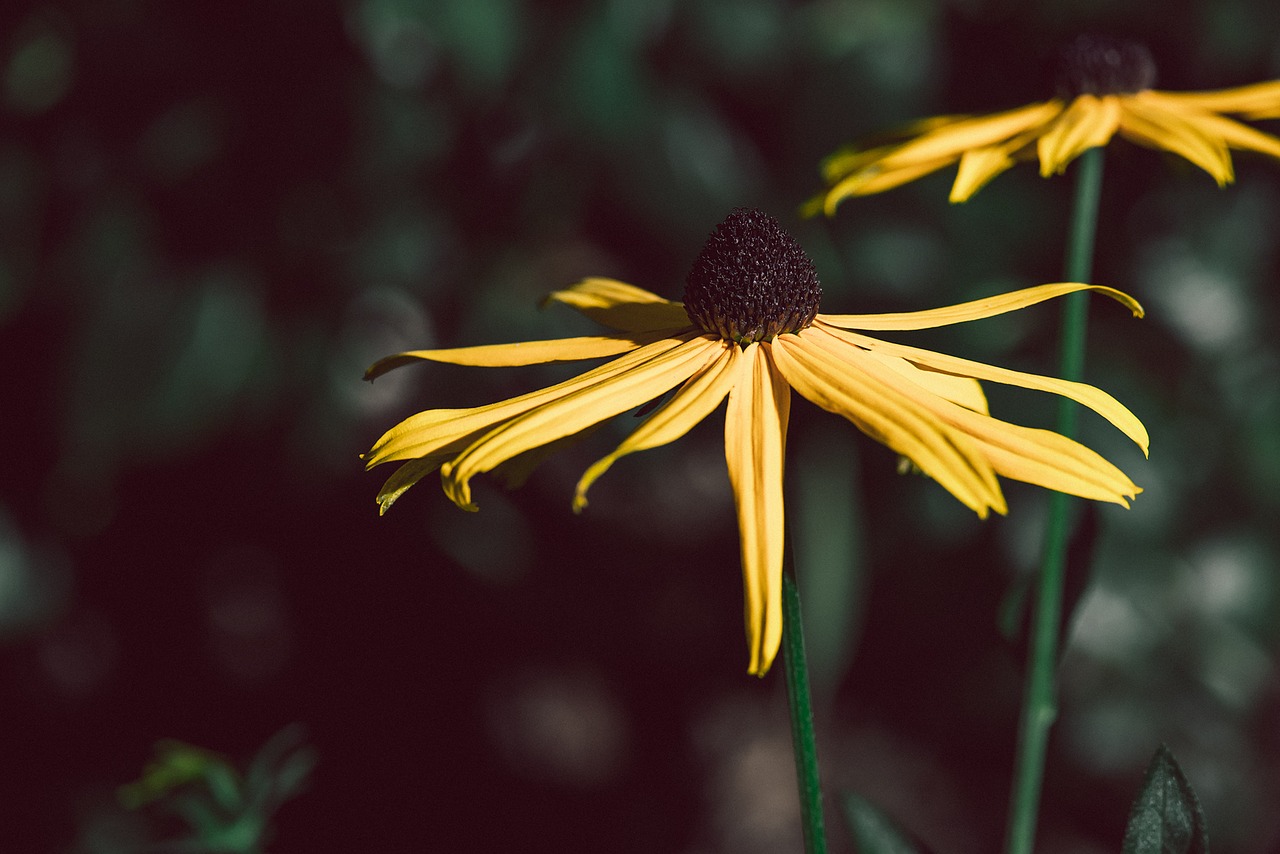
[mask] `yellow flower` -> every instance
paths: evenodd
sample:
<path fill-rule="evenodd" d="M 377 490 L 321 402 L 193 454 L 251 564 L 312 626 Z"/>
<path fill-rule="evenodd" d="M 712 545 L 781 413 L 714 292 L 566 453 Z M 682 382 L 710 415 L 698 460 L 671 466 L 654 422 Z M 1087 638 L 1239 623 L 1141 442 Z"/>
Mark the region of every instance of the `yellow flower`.
<path fill-rule="evenodd" d="M 828 189 L 809 203 L 805 212 L 831 215 L 845 197 L 874 194 L 901 185 L 957 162 L 959 167 L 949 200 L 961 203 L 1016 162 L 1038 157 L 1042 177 L 1063 173 L 1069 163 L 1089 148 L 1105 146 L 1117 134 L 1136 143 L 1177 154 L 1205 170 L 1222 187 L 1235 179 L 1229 149 L 1251 150 L 1280 159 L 1280 140 L 1222 114 L 1232 114 L 1248 119 L 1280 118 L 1280 80 L 1215 91 L 1176 93 L 1153 89 L 1156 65 L 1145 46 L 1095 37 L 1080 37 L 1064 51 L 1058 86 L 1061 97 L 990 115 L 933 117 L 906 127 L 887 144 L 865 150 L 850 149 L 831 156 L 822 166 Z"/>
<path fill-rule="evenodd" d="M 783 462 L 792 389 L 823 409 L 838 414 L 918 467 L 980 516 L 1007 511 L 997 474 L 1091 499 L 1123 504 L 1140 491 L 1127 476 L 1089 448 L 1051 431 L 1015 425 L 990 416 L 979 379 L 1060 394 L 1100 413 L 1146 451 L 1148 436 L 1140 421 L 1110 395 L 1087 385 L 1014 371 L 873 338 L 865 332 L 924 329 L 990 317 L 1083 289 L 1100 291 L 1141 314 L 1140 305 L 1119 291 L 1081 283 L 1048 284 L 930 311 L 872 315 L 817 314 L 820 289 L 811 261 L 775 219 L 758 211 L 737 209 L 712 233 L 688 276 L 683 304 L 615 280 L 592 278 L 549 296 L 613 330 L 599 336 L 399 353 L 373 364 L 366 379 L 416 360 L 494 367 L 606 357 L 616 358 L 564 382 L 493 404 L 466 409 L 432 409 L 412 415 L 385 433 L 364 457 L 368 466 L 401 462 L 377 496 L 383 512 L 419 479 L 439 468 L 445 492 L 460 508 L 474 510 L 470 479 L 676 391 L 616 449 L 587 469 L 577 486 L 572 507 L 582 510 L 589 486 L 620 457 L 675 441 L 726 401 L 725 453 L 739 521 L 750 673 L 764 675 L 780 646 L 784 526 Z"/>

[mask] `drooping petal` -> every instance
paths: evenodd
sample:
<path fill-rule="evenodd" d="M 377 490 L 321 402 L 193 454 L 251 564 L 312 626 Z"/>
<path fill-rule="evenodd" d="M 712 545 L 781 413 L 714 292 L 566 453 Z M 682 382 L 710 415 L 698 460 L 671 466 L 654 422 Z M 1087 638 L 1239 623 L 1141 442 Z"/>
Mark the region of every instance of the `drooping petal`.
<path fill-rule="evenodd" d="M 797 392 L 823 409 L 845 417 L 872 438 L 915 463 L 923 471 L 983 518 L 991 508 L 1002 514 L 1007 509 L 993 470 L 972 441 L 902 394 L 897 387 L 902 380 L 887 383 L 874 379 L 864 364 L 876 360 L 861 349 L 845 344 L 815 325 L 796 335 L 778 336 L 773 343 L 773 354 L 779 370 Z"/>
<path fill-rule="evenodd" d="M 432 473 L 446 460 L 462 449 L 447 448 L 440 452 L 403 463 L 395 471 L 384 483 L 376 498 L 379 505 L 379 515 L 383 515 L 400 496 L 424 477 Z"/>
<path fill-rule="evenodd" d="M 663 339 L 626 354 L 596 368 L 558 384 L 497 403 L 468 409 L 433 409 L 414 414 L 385 432 L 364 457 L 368 469 L 386 462 L 432 455 L 464 439 L 474 438 L 494 425 L 604 380 L 627 372 L 699 336 L 690 333 L 676 338 Z"/>
<path fill-rule="evenodd" d="M 949 201 L 957 203 L 966 201 L 998 175 L 1012 167 L 1016 162 L 1009 154 L 1004 145 L 976 148 L 965 152 L 960 159 L 957 175 L 949 196 Z"/>
<path fill-rule="evenodd" d="M 882 340 L 839 329 L 826 329 L 830 334 L 853 345 L 887 355 L 905 359 L 921 367 L 965 377 L 1053 393 L 1070 399 L 1096 412 L 1119 429 L 1147 454 L 1149 438 L 1145 427 L 1137 417 L 1112 396 L 1090 385 L 1002 368 L 974 361 Z"/>
<path fill-rule="evenodd" d="M 840 202 L 852 196 L 870 195 L 885 191 L 921 178 L 954 162 L 955 157 L 946 157 L 922 162 L 914 162 L 890 168 L 878 164 L 854 173 L 840 181 L 827 191 L 822 202 L 822 210 L 827 217 L 833 215 Z"/>
<path fill-rule="evenodd" d="M 1142 93 L 1142 100 L 1166 112 L 1181 116 L 1208 137 L 1225 143 L 1228 147 L 1255 151 L 1280 158 L 1280 139 L 1237 121 L 1220 115 L 1204 108 L 1187 103 L 1169 93 L 1151 91 Z M 1280 103 L 1280 87 L 1277 87 L 1277 99 Z"/>
<path fill-rule="evenodd" d="M 1142 145 L 1178 154 L 1206 171 L 1222 187 L 1234 180 L 1232 164 L 1228 148 L 1223 140 L 1210 134 L 1198 121 L 1198 111 L 1172 108 L 1158 100 L 1143 97 L 1146 93 L 1139 93 L 1125 99 L 1120 129 L 1123 136 Z"/>
<path fill-rule="evenodd" d="M 1062 101 L 1052 100 L 1047 102 L 1035 103 L 1004 112 L 958 120 L 941 126 L 899 146 L 896 151 L 884 157 L 878 165 L 886 171 L 911 164 L 935 161 L 944 158 L 954 162 L 965 151 L 999 143 L 1050 121 L 1063 110 Z"/>
<path fill-rule="evenodd" d="M 586 493 L 590 486 L 619 459 L 628 454 L 661 446 L 680 438 L 719 406 L 738 377 L 738 362 L 742 351 L 736 344 L 722 342 L 723 352 L 687 380 L 674 396 L 655 412 L 610 454 L 595 463 L 584 473 L 577 486 L 573 503 L 574 512 L 580 512 L 587 504 Z"/>
<path fill-rule="evenodd" d="M 747 638 L 750 652 L 749 672 L 762 677 L 772 664 L 781 642 L 783 617 L 781 599 L 784 543 L 783 464 L 791 391 L 770 357 L 770 344 L 749 343 L 737 361 L 737 376 L 729 393 L 725 430 L 726 459 L 739 519 L 744 587 L 744 606 Z"/>
<path fill-rule="evenodd" d="M 961 157 L 955 181 L 950 194 L 949 201 L 957 203 L 966 201 L 994 178 L 1028 155 L 1042 129 L 1038 126 L 1004 142 L 967 150 Z"/>
<path fill-rule="evenodd" d="M 1080 283 L 1053 283 L 1028 288 L 945 307 L 921 311 L 897 313 L 836 315 L 819 313 L 818 319 L 830 325 L 846 329 L 872 331 L 908 331 L 945 326 L 994 316 L 1023 308 L 1080 290 L 1090 290 L 1111 297 L 1131 310 L 1135 317 L 1142 317 L 1144 312 L 1141 305 L 1129 295 L 1109 287 Z"/>
<path fill-rule="evenodd" d="M 1055 432 L 1014 425 L 959 405 L 914 382 L 903 383 L 889 365 L 877 359 L 866 360 L 867 353 L 849 343 L 843 343 L 846 348 L 856 353 L 855 362 L 872 377 L 888 385 L 892 384 L 902 394 L 972 440 L 998 474 L 1090 499 L 1109 501 L 1128 506 L 1127 500 L 1141 491 L 1116 467 L 1088 448 Z M 831 347 L 830 339 L 820 334 L 811 338 L 821 346 Z"/>
<path fill-rule="evenodd" d="M 593 277 L 584 280 L 568 288 L 553 292 L 547 296 L 544 302 L 558 302 L 574 308 L 595 321 L 611 328 L 629 332 L 649 332 L 682 329 L 692 325 L 681 303 L 668 300 L 639 287 L 612 279 Z"/>
<path fill-rule="evenodd" d="M 901 147 L 904 143 L 938 129 L 974 119 L 973 115 L 943 115 L 919 119 L 882 135 L 878 135 L 870 147 L 858 146 L 848 146 L 826 157 L 821 164 L 821 170 L 825 180 L 830 184 L 886 156 Z"/>
<path fill-rule="evenodd" d="M 1099 97 L 1085 94 L 1077 97 L 1050 128 L 1040 136 L 1037 143 L 1042 177 L 1061 174 L 1068 164 L 1087 149 L 1103 146 L 1111 139 L 1119 125 L 1121 112 L 1119 97 L 1114 95 Z"/>
<path fill-rule="evenodd" d="M 1196 92 L 1169 92 L 1153 89 L 1149 94 L 1187 106 L 1214 112 L 1235 114 L 1250 119 L 1280 118 L 1280 79 L 1220 90 Z"/>
<path fill-rule="evenodd" d="M 986 397 L 978 380 L 965 376 L 925 369 L 905 359 L 874 350 L 867 350 L 869 355 L 896 371 L 910 381 L 922 386 L 938 396 L 957 404 L 984 414 L 988 412 L 988 405 Z M 839 337 L 841 330 L 832 330 Z"/>
<path fill-rule="evenodd" d="M 396 368 L 418 361 L 427 361 L 479 367 L 509 367 L 565 361 L 573 361 L 619 355 L 636 349 L 662 337 L 655 332 L 630 335 L 591 336 L 455 348 L 408 351 L 381 358 L 366 370 L 364 379 L 372 380 Z"/>
<path fill-rule="evenodd" d="M 579 432 L 592 425 L 651 400 L 683 382 L 722 352 L 722 343 L 706 336 L 696 336 L 675 347 L 629 368 L 595 380 L 508 420 L 478 438 L 455 459 L 440 468 L 445 492 L 461 508 L 474 510 L 470 490 L 471 478 L 533 448 Z"/>

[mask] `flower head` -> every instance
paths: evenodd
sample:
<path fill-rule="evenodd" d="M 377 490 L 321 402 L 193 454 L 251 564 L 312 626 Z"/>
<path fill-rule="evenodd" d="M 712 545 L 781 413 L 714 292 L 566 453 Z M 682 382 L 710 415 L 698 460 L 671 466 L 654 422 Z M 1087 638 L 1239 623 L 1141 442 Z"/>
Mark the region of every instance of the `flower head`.
<path fill-rule="evenodd" d="M 958 162 L 959 166 L 949 199 L 953 202 L 965 201 L 996 176 L 1022 160 L 1038 158 L 1042 177 L 1063 173 L 1068 164 L 1087 149 L 1104 146 L 1117 134 L 1144 146 L 1174 153 L 1202 168 L 1222 186 L 1234 181 L 1230 149 L 1249 150 L 1280 159 L 1280 140 L 1231 118 L 1227 114 L 1249 119 L 1280 118 L 1280 80 L 1215 91 L 1179 93 L 1155 90 L 1156 66 L 1149 50 L 1141 44 L 1096 36 L 1081 36 L 1063 49 L 1057 76 L 1057 97 L 1004 112 L 978 116 L 963 115 L 934 117 L 909 125 L 886 144 L 868 149 L 850 149 L 831 156 L 822 167 L 828 188 L 808 205 L 807 212 L 832 214 L 844 198 L 886 191 Z"/>
<path fill-rule="evenodd" d="M 1109 395 L 1091 386 L 1009 370 L 873 338 L 864 332 L 923 329 L 990 317 L 1086 288 L 1115 298 L 1140 316 L 1138 303 L 1116 290 L 1082 283 L 1049 284 L 930 311 L 873 315 L 818 314 L 820 287 L 807 255 L 773 218 L 758 211 L 738 209 L 714 231 L 689 275 L 683 304 L 611 279 L 590 278 L 548 297 L 580 311 L 612 330 L 599 336 L 399 353 L 373 364 L 366 379 L 417 360 L 481 366 L 508 366 L 603 357 L 614 358 L 565 382 L 496 403 L 468 409 L 430 409 L 411 416 L 386 432 L 363 457 L 369 467 L 400 462 L 377 496 L 383 512 L 414 483 L 439 468 L 445 493 L 463 509 L 474 510 L 470 479 L 588 429 L 599 422 L 675 392 L 613 451 L 587 469 L 577 486 L 572 507 L 583 510 L 589 486 L 622 456 L 675 441 L 726 401 L 725 453 L 739 521 L 750 673 L 766 673 L 781 643 L 783 548 L 783 462 L 792 391 L 837 415 L 907 459 L 980 516 L 1007 511 L 998 475 L 1085 497 L 1124 505 L 1140 491 L 1127 476 L 1093 451 L 1052 431 L 1016 425 L 990 416 L 979 379 L 1063 395 L 1098 412 L 1146 451 L 1148 434 L 1135 416 Z"/>

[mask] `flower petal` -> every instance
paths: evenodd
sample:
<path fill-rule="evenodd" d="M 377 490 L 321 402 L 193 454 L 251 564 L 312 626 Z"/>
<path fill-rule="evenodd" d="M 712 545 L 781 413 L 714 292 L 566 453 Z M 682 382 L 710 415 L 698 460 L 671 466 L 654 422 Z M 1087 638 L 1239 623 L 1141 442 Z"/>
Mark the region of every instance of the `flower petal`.
<path fill-rule="evenodd" d="M 1110 297 L 1129 308 L 1137 318 L 1144 316 L 1142 306 L 1133 298 L 1122 292 L 1108 287 L 1079 283 L 1055 283 L 1041 285 L 945 307 L 915 312 L 841 315 L 819 314 L 817 319 L 830 325 L 846 329 L 873 331 L 906 331 L 938 327 L 990 317 L 1020 309 L 1079 290 L 1091 290 Z"/>
<path fill-rule="evenodd" d="M 692 326 L 682 303 L 670 301 L 639 287 L 608 278 L 593 277 L 584 280 L 568 288 L 552 292 L 543 302 L 558 302 L 572 307 L 599 323 L 608 327 L 629 332 L 646 332 L 682 329 Z"/>
<path fill-rule="evenodd" d="M 1081 444 L 1054 432 L 1015 425 L 959 405 L 914 382 L 903 383 L 889 366 L 879 360 L 862 360 L 858 362 L 868 374 L 887 385 L 896 382 L 895 389 L 973 441 L 998 474 L 1089 499 L 1109 501 L 1128 506 L 1127 498 L 1133 498 L 1140 491 L 1125 474 L 1099 455 Z M 830 346 L 824 336 L 813 336 L 823 346 Z"/>
<path fill-rule="evenodd" d="M 1251 119 L 1280 118 L 1280 79 L 1243 86 L 1219 90 L 1196 92 L 1167 92 L 1154 89 L 1147 94 L 1179 103 L 1183 105 L 1220 113 L 1233 113 Z"/>
<path fill-rule="evenodd" d="M 797 335 L 781 335 L 773 341 L 773 354 L 779 370 L 796 391 L 819 407 L 847 418 L 864 433 L 915 463 L 919 468 L 983 518 L 991 508 L 1002 514 L 1007 509 L 993 470 L 972 441 L 902 394 L 898 387 L 904 382 L 900 377 L 888 383 L 875 378 L 868 367 L 880 364 L 864 350 L 840 340 L 816 325 Z"/>
<path fill-rule="evenodd" d="M 1013 166 L 1019 160 L 1027 156 L 1036 140 L 1043 131 L 1043 126 L 1037 126 L 1004 142 L 967 150 L 961 158 L 949 200 L 954 203 L 966 201 L 995 177 Z"/>
<path fill-rule="evenodd" d="M 910 381 L 924 387 L 931 393 L 957 404 L 984 414 L 988 413 L 988 406 L 986 397 L 979 382 L 971 377 L 936 371 L 922 368 L 905 359 L 880 352 L 876 350 L 867 350 L 869 355 L 896 371 Z M 839 337 L 839 329 L 832 332 Z"/>
<path fill-rule="evenodd" d="M 441 465 L 441 476 L 446 494 L 461 508 L 473 510 L 469 482 L 475 475 L 491 470 L 505 461 L 539 446 L 579 432 L 594 424 L 649 401 L 686 380 L 722 351 L 720 340 L 701 335 L 692 337 L 676 347 L 633 365 L 628 369 L 610 373 L 506 421 L 478 438 L 452 462 Z"/>
<path fill-rule="evenodd" d="M 1126 138 L 1143 145 L 1177 154 L 1195 164 L 1211 175 L 1221 187 L 1232 182 L 1234 178 L 1228 147 L 1220 137 L 1211 134 L 1199 120 L 1205 115 L 1197 110 L 1170 106 L 1167 102 L 1146 97 L 1147 93 L 1140 93 L 1125 98 L 1120 130 Z"/>
<path fill-rule="evenodd" d="M 822 210 L 827 217 L 833 215 L 840 202 L 852 196 L 870 195 L 892 189 L 915 180 L 940 169 L 954 162 L 955 157 L 946 157 L 933 160 L 907 164 L 891 168 L 885 168 L 880 164 L 866 168 L 847 177 L 828 190 L 822 200 Z"/>
<path fill-rule="evenodd" d="M 1187 105 L 1170 97 L 1164 97 L 1162 92 L 1143 92 L 1144 99 L 1170 112 L 1183 116 L 1207 136 L 1221 141 L 1231 148 L 1252 150 L 1280 158 L 1280 139 L 1237 121 L 1200 108 Z"/>
<path fill-rule="evenodd" d="M 999 113 L 960 119 L 932 130 L 898 147 L 879 162 L 880 169 L 889 170 L 912 164 L 935 161 L 944 158 L 955 161 L 965 151 L 999 143 L 1052 120 L 1063 110 L 1062 101 L 1052 100 L 1032 104 Z"/>
<path fill-rule="evenodd" d="M 890 342 L 838 329 L 828 329 L 829 333 L 854 345 L 886 355 L 902 358 L 922 367 L 956 375 L 1057 394 L 1070 399 L 1096 412 L 1119 429 L 1142 449 L 1145 455 L 1148 451 L 1149 438 L 1145 427 L 1133 413 L 1109 394 L 1090 385 L 1002 368 L 983 363 Z"/>
<path fill-rule="evenodd" d="M 561 383 L 507 400 L 469 409 L 433 409 L 414 414 L 387 431 L 364 456 L 368 469 L 386 462 L 426 456 L 450 447 L 460 450 L 473 439 L 496 424 L 614 376 L 625 373 L 698 336 L 690 333 L 685 335 L 658 341 L 628 353 L 596 368 Z M 465 443 L 459 447 L 455 444 L 466 439 Z"/>
<path fill-rule="evenodd" d="M 1128 507 L 1128 501 L 1142 491 L 1119 469 L 1088 447 L 1053 431 L 1016 425 L 993 417 L 979 415 L 950 404 L 942 404 L 936 411 L 948 422 L 979 442 L 997 472 L 1003 476 L 1088 499 L 1112 502 Z"/>
<path fill-rule="evenodd" d="M 718 407 L 738 377 L 738 361 L 742 351 L 736 344 L 724 343 L 722 353 L 692 376 L 671 398 L 623 441 L 615 451 L 593 464 L 583 475 L 576 488 L 573 506 L 574 512 L 579 512 L 587 506 L 586 493 L 590 486 L 621 457 L 638 451 L 650 449 L 672 442 L 681 437 Z"/>
<path fill-rule="evenodd" d="M 955 181 L 948 200 L 955 203 L 966 201 L 995 177 L 1015 165 L 1015 161 L 1009 154 L 1005 145 L 987 146 L 968 150 L 961 157 Z"/>
<path fill-rule="evenodd" d="M 1037 143 L 1042 177 L 1061 174 L 1070 162 L 1089 148 L 1103 146 L 1109 142 L 1119 125 L 1121 111 L 1119 97 L 1112 94 L 1100 98 L 1085 93 L 1077 97 L 1050 128 L 1039 138 Z"/>
<path fill-rule="evenodd" d="M 738 362 L 726 414 L 725 435 L 726 459 L 739 519 L 744 587 L 744 607 L 750 656 L 749 673 L 764 676 L 776 656 L 782 637 L 782 608 L 781 597 L 785 531 L 783 497 L 783 465 L 791 391 L 770 357 L 771 344 L 749 343 Z"/>
<path fill-rule="evenodd" d="M 508 367 L 614 356 L 634 350 L 662 337 L 654 333 L 630 335 L 592 336 L 443 349 L 407 351 L 379 359 L 365 373 L 364 379 L 371 381 L 393 369 L 418 361 L 428 361 L 480 367 Z"/>

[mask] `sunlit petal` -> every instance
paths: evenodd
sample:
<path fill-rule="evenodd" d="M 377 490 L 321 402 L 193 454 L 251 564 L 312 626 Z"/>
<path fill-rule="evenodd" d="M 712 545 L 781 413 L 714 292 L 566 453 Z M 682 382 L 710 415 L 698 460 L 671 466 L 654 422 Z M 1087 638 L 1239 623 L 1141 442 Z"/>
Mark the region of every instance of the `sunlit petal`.
<path fill-rule="evenodd" d="M 1195 114 L 1188 111 L 1171 109 L 1157 101 L 1141 97 L 1143 92 L 1126 100 L 1120 131 L 1128 139 L 1153 148 L 1165 150 L 1180 155 L 1208 172 L 1221 187 L 1232 182 L 1234 177 L 1228 147 L 1222 139 L 1206 133 L 1206 129 L 1198 124 Z"/>
<path fill-rule="evenodd" d="M 944 158 L 954 161 L 965 151 L 999 143 L 1052 120 L 1064 109 L 1061 101 L 1051 101 L 1031 104 L 1008 111 L 951 122 L 901 145 L 892 153 L 883 158 L 878 165 L 887 170 L 918 163 L 934 161 Z"/>
<path fill-rule="evenodd" d="M 867 435 L 914 462 L 919 468 L 984 518 L 990 508 L 1005 513 L 1005 504 L 992 468 L 968 437 L 944 424 L 940 419 L 903 395 L 893 383 L 887 384 L 873 378 L 858 360 L 875 363 L 866 353 L 842 343 L 816 326 L 797 336 L 778 336 L 772 347 L 779 370 L 797 392 L 820 407 L 848 419 Z"/>
<path fill-rule="evenodd" d="M 663 337 L 655 333 L 628 335 L 592 336 L 456 348 L 408 351 L 379 359 L 365 373 L 365 380 L 372 380 L 395 368 L 419 361 L 428 361 L 470 366 L 493 367 L 508 367 L 605 357 L 629 352 Z"/>
<path fill-rule="evenodd" d="M 951 164 L 955 158 L 945 157 L 927 161 L 910 163 L 893 168 L 886 168 L 881 165 L 872 166 L 855 173 L 839 182 L 827 192 L 822 203 L 822 210 L 827 215 L 832 215 L 841 201 L 852 196 L 871 195 L 911 182 Z"/>
<path fill-rule="evenodd" d="M 722 352 L 722 342 L 702 336 L 646 360 L 632 368 L 595 381 L 502 423 L 476 440 L 453 461 L 441 466 L 441 475 L 446 494 L 460 507 L 474 510 L 470 490 L 470 479 L 525 451 L 580 431 L 598 422 L 645 403 L 683 382 Z"/>
<path fill-rule="evenodd" d="M 783 465 L 791 391 L 771 359 L 769 344 L 752 343 L 745 348 L 737 366 L 737 376 L 729 395 L 725 428 L 726 459 L 739 519 L 747 638 L 750 652 L 749 673 L 764 676 L 776 656 L 782 637 L 782 613 L 781 598 L 784 538 Z"/>
<path fill-rule="evenodd" d="M 981 413 L 988 413 L 988 405 L 986 397 L 979 382 L 968 376 L 961 376 L 922 368 L 905 359 L 874 350 L 867 350 L 868 354 L 899 373 L 902 377 L 949 401 Z M 831 330 L 835 335 L 848 334 L 838 330 Z"/>
<path fill-rule="evenodd" d="M 581 478 L 576 488 L 573 506 L 575 513 L 587 506 L 586 493 L 590 486 L 621 457 L 639 451 L 655 448 L 678 439 L 717 408 L 724 399 L 738 375 L 738 363 L 742 350 L 736 345 L 720 341 L 724 351 L 691 377 L 678 391 L 610 454 L 593 464 Z"/>
<path fill-rule="evenodd" d="M 561 383 L 520 396 L 484 406 L 467 409 L 436 409 L 423 411 L 407 418 L 384 433 L 364 457 L 368 468 L 391 461 L 420 457 L 435 453 L 466 437 L 472 437 L 500 422 L 517 416 L 534 408 L 610 378 L 630 371 L 698 336 L 689 333 L 678 337 L 660 340 Z"/>
<path fill-rule="evenodd" d="M 1086 384 L 1021 372 L 886 341 L 838 329 L 828 329 L 831 334 L 851 344 L 884 354 L 905 359 L 919 366 L 956 375 L 1057 394 L 1075 401 L 1096 412 L 1119 429 L 1147 454 L 1149 442 L 1148 432 L 1136 416 L 1106 392 Z"/>
<path fill-rule="evenodd" d="M 1250 119 L 1280 118 L 1280 79 L 1233 88 L 1199 92 L 1167 92 L 1160 90 L 1153 90 L 1146 94 L 1184 106 L 1221 113 L 1231 113 Z"/>
<path fill-rule="evenodd" d="M 627 332 L 647 332 L 682 329 L 692 325 L 681 303 L 668 300 L 639 287 L 612 279 L 595 277 L 586 279 L 568 288 L 553 292 L 547 296 L 544 302 L 557 302 L 573 307 L 593 320 L 605 326 Z"/>
<path fill-rule="evenodd" d="M 991 317 L 1026 307 L 1080 290 L 1091 290 L 1112 298 L 1129 308 L 1137 318 L 1143 316 L 1143 309 L 1137 301 L 1125 293 L 1109 287 L 1079 283 L 1054 283 L 1041 285 L 945 307 L 923 311 L 896 313 L 839 315 L 819 314 L 818 319 L 830 325 L 846 329 L 873 331 L 905 331 L 932 328 Z"/>
<path fill-rule="evenodd" d="M 1037 141 L 1041 175 L 1045 177 L 1063 172 L 1068 164 L 1087 149 L 1103 146 L 1111 139 L 1119 125 L 1121 110 L 1119 97 L 1114 95 L 1101 97 L 1085 94 L 1077 97 L 1057 120 Z"/>

